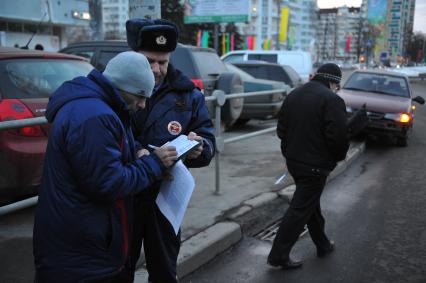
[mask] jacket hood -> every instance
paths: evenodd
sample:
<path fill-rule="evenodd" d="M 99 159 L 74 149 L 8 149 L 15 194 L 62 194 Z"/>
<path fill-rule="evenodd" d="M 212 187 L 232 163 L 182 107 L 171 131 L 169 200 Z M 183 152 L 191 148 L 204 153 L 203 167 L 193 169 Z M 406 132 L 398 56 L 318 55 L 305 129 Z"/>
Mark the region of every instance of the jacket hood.
<path fill-rule="evenodd" d="M 75 100 L 89 98 L 95 98 L 100 99 L 108 104 L 116 111 L 128 110 L 127 105 L 108 80 L 97 70 L 93 69 L 86 77 L 81 76 L 62 84 L 52 95 L 49 100 L 46 111 L 46 118 L 51 124 L 59 110 L 67 103 Z"/>

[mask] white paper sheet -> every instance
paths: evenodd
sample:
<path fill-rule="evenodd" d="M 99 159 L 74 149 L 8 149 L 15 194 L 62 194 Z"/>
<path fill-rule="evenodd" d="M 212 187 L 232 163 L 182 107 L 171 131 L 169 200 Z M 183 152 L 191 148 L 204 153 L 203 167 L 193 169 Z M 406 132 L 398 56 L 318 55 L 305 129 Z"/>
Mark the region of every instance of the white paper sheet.
<path fill-rule="evenodd" d="M 193 177 L 182 161 L 178 161 L 171 169 L 169 173 L 173 176 L 173 180 L 169 181 L 164 180 L 161 185 L 159 193 L 156 200 L 156 203 L 160 210 L 172 225 L 176 234 L 177 235 L 193 191 L 195 186 L 195 182 Z"/>
<path fill-rule="evenodd" d="M 187 136 L 185 135 L 181 135 L 179 136 L 173 140 L 165 144 L 165 145 L 170 146 L 175 146 L 178 154 L 177 157 L 179 158 L 188 151 L 193 148 L 199 144 L 199 142 L 194 140 L 189 140 Z"/>

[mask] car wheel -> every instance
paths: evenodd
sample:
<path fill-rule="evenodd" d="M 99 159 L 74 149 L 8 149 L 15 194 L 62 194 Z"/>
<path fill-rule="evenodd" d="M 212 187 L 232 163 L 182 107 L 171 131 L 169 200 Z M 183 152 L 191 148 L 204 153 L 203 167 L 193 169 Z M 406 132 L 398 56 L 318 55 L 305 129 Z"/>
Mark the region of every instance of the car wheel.
<path fill-rule="evenodd" d="M 243 98 L 238 98 L 236 99 L 226 100 L 226 104 L 222 107 L 221 118 L 225 126 L 225 130 L 230 129 L 237 120 L 242 113 L 244 100 Z M 225 94 L 240 93 L 244 92 L 241 78 L 237 74 L 225 72 L 221 74 L 218 80 L 217 88 L 225 92 Z"/>
<path fill-rule="evenodd" d="M 401 147 L 405 147 L 408 146 L 408 136 L 406 135 L 402 137 L 397 137 L 396 140 L 396 145 Z"/>

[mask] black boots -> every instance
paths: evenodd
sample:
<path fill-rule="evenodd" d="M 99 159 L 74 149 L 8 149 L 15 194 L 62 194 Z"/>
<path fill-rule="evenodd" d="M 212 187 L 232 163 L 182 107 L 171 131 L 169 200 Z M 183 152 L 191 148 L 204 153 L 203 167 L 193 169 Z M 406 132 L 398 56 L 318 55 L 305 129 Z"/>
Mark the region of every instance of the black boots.
<path fill-rule="evenodd" d="M 317 257 L 322 258 L 326 257 L 328 255 L 334 251 L 335 245 L 334 241 L 330 241 L 329 246 L 325 249 L 318 249 L 317 247 Z"/>
<path fill-rule="evenodd" d="M 269 258 L 268 257 L 267 263 L 271 266 L 276 267 L 280 267 L 283 269 L 296 269 L 302 267 L 303 263 L 302 261 L 296 261 L 289 258 L 286 260 L 273 260 Z"/>

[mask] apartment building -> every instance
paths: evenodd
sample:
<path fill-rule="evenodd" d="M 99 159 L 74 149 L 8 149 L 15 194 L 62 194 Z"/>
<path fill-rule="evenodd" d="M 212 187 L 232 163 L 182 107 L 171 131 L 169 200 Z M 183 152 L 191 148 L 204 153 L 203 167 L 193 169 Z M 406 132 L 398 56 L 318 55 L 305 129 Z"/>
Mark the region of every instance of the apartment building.
<path fill-rule="evenodd" d="M 407 43 L 410 39 L 410 34 L 412 34 L 414 21 L 415 0 L 390 0 L 388 3 L 389 6 L 387 16 L 387 29 L 385 34 L 387 42 L 387 48 L 390 56 L 393 57 L 400 55 L 405 55 L 406 51 L 405 49 Z"/>
<path fill-rule="evenodd" d="M 240 34 L 244 36 L 255 36 L 255 49 L 262 49 L 265 40 L 271 40 L 272 44 L 271 49 L 286 49 L 310 51 L 312 52 L 315 47 L 315 35 L 316 13 L 317 9 L 316 0 L 251 0 L 250 5 L 250 18 L 248 23 L 239 23 L 235 25 L 239 28 Z M 288 32 L 286 42 L 278 42 L 279 29 L 280 25 L 281 8 L 288 7 L 289 11 Z"/>
<path fill-rule="evenodd" d="M 320 9 L 318 14 L 317 35 L 318 58 L 322 61 L 338 59 L 348 61 L 356 61 L 359 56 L 362 43 L 363 45 L 362 33 L 363 23 L 361 15 L 362 8 L 356 7 L 345 7 L 326 9 Z"/>
<path fill-rule="evenodd" d="M 22 47 L 28 45 L 28 49 L 33 49 L 38 44 L 42 46 L 44 50 L 51 51 L 56 51 L 68 44 L 69 37 L 66 29 L 78 27 L 89 27 L 90 18 L 88 0 L 30 0 L 2 0 L 0 3 L 0 46 L 14 47 Z M 33 37 L 31 42 L 28 41 Z"/>
<path fill-rule="evenodd" d="M 102 0 L 102 14 L 104 37 L 106 39 L 126 39 L 126 34 L 125 24 L 129 17 L 129 0 Z"/>

